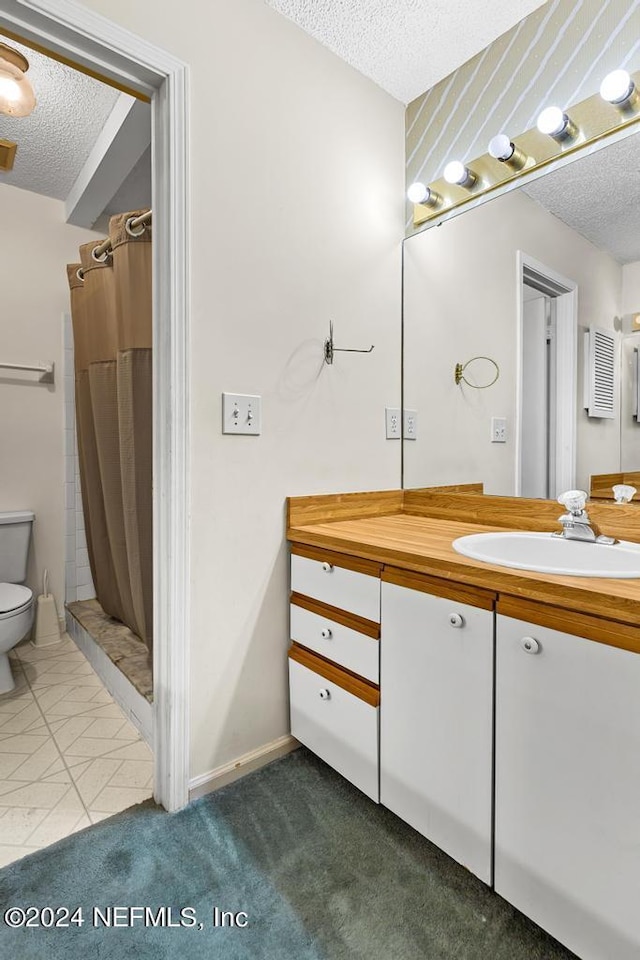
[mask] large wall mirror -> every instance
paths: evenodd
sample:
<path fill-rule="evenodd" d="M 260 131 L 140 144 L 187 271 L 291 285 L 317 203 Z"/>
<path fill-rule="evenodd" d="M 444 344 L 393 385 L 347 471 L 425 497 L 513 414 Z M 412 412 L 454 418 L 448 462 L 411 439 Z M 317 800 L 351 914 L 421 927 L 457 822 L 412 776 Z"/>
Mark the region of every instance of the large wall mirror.
<path fill-rule="evenodd" d="M 638 417 L 638 353 L 640 333 L 633 315 L 640 314 L 640 136 L 637 132 L 523 186 L 421 232 L 404 242 L 404 408 L 418 411 L 418 439 L 403 439 L 403 483 L 406 488 L 482 481 L 488 494 L 552 498 L 573 486 L 588 490 L 591 475 L 640 470 L 640 423 Z M 457 385 L 454 376 L 456 364 L 465 364 L 464 379 Z"/>

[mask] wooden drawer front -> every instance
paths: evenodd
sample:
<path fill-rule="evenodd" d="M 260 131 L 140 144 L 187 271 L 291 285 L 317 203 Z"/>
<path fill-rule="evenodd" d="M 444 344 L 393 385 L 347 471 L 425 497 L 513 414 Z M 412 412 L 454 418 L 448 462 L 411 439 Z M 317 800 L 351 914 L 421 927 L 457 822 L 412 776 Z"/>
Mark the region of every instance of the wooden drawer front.
<path fill-rule="evenodd" d="M 290 659 L 289 663 L 291 731 L 296 738 L 373 800 L 378 802 L 378 708 L 370 705 L 332 682 Z"/>
<path fill-rule="evenodd" d="M 325 617 L 316 614 L 291 603 L 290 614 L 291 639 L 376 684 L 379 680 L 379 645 L 378 641 Z"/>
<path fill-rule="evenodd" d="M 291 587 L 292 591 L 309 596 L 336 607 L 346 610 L 371 621 L 380 622 L 380 579 L 344 568 L 293 554 L 291 558 Z"/>

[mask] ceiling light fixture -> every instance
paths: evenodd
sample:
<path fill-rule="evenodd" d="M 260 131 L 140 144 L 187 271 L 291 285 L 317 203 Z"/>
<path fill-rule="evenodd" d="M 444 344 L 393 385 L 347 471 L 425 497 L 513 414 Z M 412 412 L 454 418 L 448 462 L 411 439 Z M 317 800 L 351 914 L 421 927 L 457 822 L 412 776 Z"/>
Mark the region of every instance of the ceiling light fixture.
<path fill-rule="evenodd" d="M 618 69 L 608 74 L 604 79 L 600 87 L 600 96 L 609 103 L 619 108 L 625 108 L 631 105 L 632 101 L 637 101 L 638 97 L 635 85 L 628 72 L 622 69 Z"/>
<path fill-rule="evenodd" d="M 519 170 L 523 168 L 527 161 L 527 155 L 516 146 L 506 134 L 500 134 L 492 138 L 489 144 L 488 149 L 490 156 L 504 164 L 515 170 Z"/>
<path fill-rule="evenodd" d="M 543 110 L 539 115 L 537 121 L 537 129 L 542 133 L 549 136 L 558 142 L 575 138 L 578 132 L 577 127 L 566 113 L 556 106 L 551 106 Z"/>
<path fill-rule="evenodd" d="M 25 74 L 29 68 L 29 64 L 26 58 L 16 50 L 0 42 L 0 112 L 13 117 L 24 117 L 29 115 L 37 104 L 33 89 Z"/>
<path fill-rule="evenodd" d="M 424 184 L 420 182 L 415 182 L 407 189 L 407 197 L 410 202 L 416 204 L 423 204 L 433 207 L 438 206 L 442 200 L 441 196 Z"/>
<path fill-rule="evenodd" d="M 444 177 L 447 182 L 452 185 L 457 185 L 470 190 L 477 182 L 477 175 L 457 159 L 448 163 L 444 170 Z"/>

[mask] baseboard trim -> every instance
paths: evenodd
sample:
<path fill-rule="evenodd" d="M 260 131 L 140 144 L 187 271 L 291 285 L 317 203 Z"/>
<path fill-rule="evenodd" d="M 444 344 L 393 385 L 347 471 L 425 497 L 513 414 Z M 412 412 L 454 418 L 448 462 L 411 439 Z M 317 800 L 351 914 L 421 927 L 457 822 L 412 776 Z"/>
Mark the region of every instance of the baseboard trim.
<path fill-rule="evenodd" d="M 189 800 L 194 800 L 231 783 L 279 758 L 298 748 L 300 744 L 292 735 L 285 735 L 230 762 L 189 780 Z"/>

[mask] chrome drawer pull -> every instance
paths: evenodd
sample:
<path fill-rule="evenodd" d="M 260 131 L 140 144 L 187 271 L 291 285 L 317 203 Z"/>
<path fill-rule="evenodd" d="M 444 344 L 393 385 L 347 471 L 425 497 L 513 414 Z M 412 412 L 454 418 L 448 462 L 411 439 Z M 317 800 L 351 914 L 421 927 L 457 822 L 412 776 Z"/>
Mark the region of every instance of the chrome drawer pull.
<path fill-rule="evenodd" d="M 319 691 L 319 695 L 322 700 L 329 700 L 331 695 L 329 690 L 327 689 L 322 689 Z"/>
<path fill-rule="evenodd" d="M 321 630 L 321 635 L 323 639 L 331 639 L 332 637 L 332 632 L 330 628 L 325 628 Z"/>
<path fill-rule="evenodd" d="M 459 628 L 463 627 L 465 622 L 463 616 L 457 613 L 451 613 L 449 616 L 449 622 L 451 626 L 455 628 Z"/>
<path fill-rule="evenodd" d="M 333 565 L 327 562 L 323 562 L 322 567 L 323 571 L 329 573 L 333 571 Z"/>

